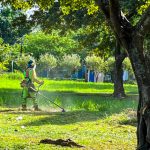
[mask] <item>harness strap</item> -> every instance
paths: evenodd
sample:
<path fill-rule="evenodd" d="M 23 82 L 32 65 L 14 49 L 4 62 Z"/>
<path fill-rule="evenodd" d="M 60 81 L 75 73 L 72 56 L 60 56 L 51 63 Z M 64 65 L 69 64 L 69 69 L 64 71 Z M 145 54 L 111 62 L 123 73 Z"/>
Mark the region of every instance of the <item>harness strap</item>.
<path fill-rule="evenodd" d="M 26 73 L 25 77 L 28 78 L 29 78 L 29 73 L 31 69 L 29 67 L 26 71 Z"/>

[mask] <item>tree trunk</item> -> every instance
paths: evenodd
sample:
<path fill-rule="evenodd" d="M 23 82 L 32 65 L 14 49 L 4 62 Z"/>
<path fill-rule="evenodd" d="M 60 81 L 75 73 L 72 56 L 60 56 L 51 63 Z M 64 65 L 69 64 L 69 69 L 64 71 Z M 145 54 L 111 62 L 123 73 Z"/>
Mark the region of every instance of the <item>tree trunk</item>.
<path fill-rule="evenodd" d="M 144 36 L 150 32 L 149 23 L 150 25 L 150 6 L 147 8 L 145 12 L 141 17 L 139 21 L 136 25 L 137 26 L 132 26 L 121 10 L 120 6 L 119 5 L 119 0 L 96 0 L 97 3 L 105 15 L 107 21 L 111 27 L 114 32 L 116 39 L 118 39 L 124 49 L 126 49 L 129 58 L 131 62 L 134 73 L 137 81 L 139 94 L 139 102 L 137 112 L 137 119 L 138 123 L 137 128 L 137 140 L 138 150 L 150 150 L 150 69 L 149 64 L 150 60 L 146 57 L 144 53 L 143 44 Z"/>
<path fill-rule="evenodd" d="M 125 59 L 126 55 L 125 53 L 121 53 L 120 50 L 120 46 L 119 42 L 116 42 L 115 56 L 115 60 L 114 73 L 114 89 L 113 96 L 117 98 L 122 98 L 126 96 L 125 93 L 123 85 L 123 70 L 122 66 L 123 68 L 122 64 L 124 59 Z"/>
<path fill-rule="evenodd" d="M 137 112 L 137 123 L 138 121 L 137 130 L 137 136 L 138 150 L 149 150 L 150 148 L 150 69 L 148 65 L 149 61 L 147 57 L 143 54 L 143 37 L 140 37 L 142 36 L 135 34 L 133 31 L 133 38 L 131 42 L 130 42 L 128 46 L 130 47 L 128 50 L 128 52 L 132 65 L 135 75 L 138 84 L 139 98 L 139 102 Z"/>

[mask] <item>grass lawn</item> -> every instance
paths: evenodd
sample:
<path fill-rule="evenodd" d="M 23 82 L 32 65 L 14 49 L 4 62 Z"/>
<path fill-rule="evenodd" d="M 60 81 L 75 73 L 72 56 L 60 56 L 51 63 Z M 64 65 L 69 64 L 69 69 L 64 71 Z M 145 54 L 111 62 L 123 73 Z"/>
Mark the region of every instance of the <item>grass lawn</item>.
<path fill-rule="evenodd" d="M 85 150 L 134 150 L 136 147 L 136 115 L 135 111 L 137 106 L 137 89 L 136 85 L 125 84 L 125 89 L 127 94 L 127 98 L 118 100 L 113 98 L 111 94 L 113 91 L 113 85 L 110 83 L 88 83 L 72 81 L 61 81 L 45 80 L 45 85 L 41 88 L 41 92 L 47 96 L 52 100 L 65 108 L 68 112 L 62 113 L 58 108 L 56 112 L 56 107 L 53 105 L 47 105 L 41 96 L 38 97 L 39 101 L 39 104 L 44 111 L 38 112 L 29 111 L 23 112 L 18 109 L 21 103 L 21 97 L 19 96 L 21 92 L 19 85 L 19 81 L 1 77 L 0 80 L 0 141 L 0 149 L 24 150 L 22 149 L 31 150 L 61 150 L 80 149 L 75 147 L 73 148 L 58 146 L 47 144 L 39 144 L 40 140 L 45 139 L 54 139 L 52 140 L 61 139 L 70 139 L 79 144 L 85 146 Z M 30 100 L 28 106 L 32 105 Z"/>

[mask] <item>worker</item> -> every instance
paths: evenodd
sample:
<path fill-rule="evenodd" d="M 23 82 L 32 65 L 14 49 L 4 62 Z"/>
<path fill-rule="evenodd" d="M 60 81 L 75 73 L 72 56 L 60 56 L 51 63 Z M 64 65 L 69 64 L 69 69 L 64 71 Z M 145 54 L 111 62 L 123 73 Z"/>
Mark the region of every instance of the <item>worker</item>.
<path fill-rule="evenodd" d="M 26 111 L 27 109 L 27 99 L 30 98 L 33 100 L 33 107 L 35 111 L 39 111 L 40 109 L 39 110 L 37 101 L 36 97 L 36 93 L 37 95 L 36 89 L 34 84 L 35 82 L 41 85 L 44 84 L 44 81 L 41 81 L 37 79 L 36 73 L 35 68 L 36 70 L 36 65 L 34 61 L 32 60 L 30 60 L 27 65 L 27 68 L 25 72 L 24 71 L 24 75 L 25 79 L 21 82 L 21 87 L 23 88 L 22 95 L 22 111 Z"/>

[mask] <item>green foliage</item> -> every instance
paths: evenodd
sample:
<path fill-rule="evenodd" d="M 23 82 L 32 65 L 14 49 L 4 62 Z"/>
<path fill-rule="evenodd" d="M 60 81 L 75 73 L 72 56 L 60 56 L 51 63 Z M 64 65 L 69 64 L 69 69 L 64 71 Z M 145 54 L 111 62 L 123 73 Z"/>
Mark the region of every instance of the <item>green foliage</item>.
<path fill-rule="evenodd" d="M 32 53 L 35 58 L 39 59 L 40 55 L 42 54 L 49 53 L 55 56 L 60 57 L 69 51 L 70 52 L 75 49 L 77 45 L 76 45 L 77 43 L 67 35 L 62 37 L 59 35 L 59 31 L 54 31 L 50 34 L 45 34 L 42 32 L 31 33 L 31 34 L 25 36 L 24 41 L 23 48 L 26 53 Z"/>
<path fill-rule="evenodd" d="M 112 72 L 114 69 L 115 58 L 114 57 L 110 57 L 108 58 L 106 64 L 107 62 L 107 70 L 108 72 Z"/>
<path fill-rule="evenodd" d="M 80 61 L 81 60 L 80 56 L 76 54 L 70 54 L 72 55 L 67 54 L 69 55 L 64 55 L 61 60 L 60 62 L 60 66 L 64 68 L 66 70 L 67 70 L 69 77 L 71 75 L 72 71 L 75 71 L 76 70 L 81 66 Z"/>
<path fill-rule="evenodd" d="M 24 70 L 26 70 L 28 61 L 30 60 L 34 60 L 34 58 L 32 56 L 23 54 L 21 55 L 23 56 L 19 57 L 18 58 L 16 61 L 17 65 L 23 69 Z"/>
<path fill-rule="evenodd" d="M 40 58 L 38 62 L 40 66 L 44 69 L 50 69 L 50 70 L 56 67 L 57 65 L 57 59 L 52 55 L 47 53 L 43 55 L 40 55 Z"/>
<path fill-rule="evenodd" d="M 128 57 L 124 59 L 123 63 L 123 67 L 124 69 L 130 71 L 133 75 L 133 71 L 129 58 Z"/>
<path fill-rule="evenodd" d="M 57 2 L 60 8 L 63 13 L 63 14 L 67 15 L 72 12 L 75 11 L 83 9 L 87 9 L 87 13 L 92 15 L 99 10 L 95 3 L 95 0 L 64 0 L 58 0 L 60 1 L 56 2 L 53 0 L 46 1 L 44 0 L 36 0 L 36 3 L 42 11 L 46 10 L 47 11 L 51 9 Z M 133 17 L 133 20 L 135 20 L 137 19 L 139 14 L 141 14 L 144 10 L 150 6 L 149 0 L 139 0 L 135 2 L 135 1 L 130 0 L 128 1 L 120 0 L 121 10 L 122 8 L 126 15 L 129 16 L 133 13 L 132 17 L 131 18 Z M 6 1 L 2 1 L 2 5 L 4 5 L 11 4 L 13 7 L 23 9 L 27 9 L 32 7 L 35 5 L 35 1 L 31 0 L 26 1 L 22 0 L 14 0 L 16 1 L 4 0 Z"/>
<path fill-rule="evenodd" d="M 123 70 L 127 70 L 129 72 L 129 76 L 133 77 L 134 74 L 133 71 L 129 58 L 128 57 L 124 59 L 123 64 Z M 113 72 L 114 71 L 115 59 L 114 57 L 110 57 L 110 59 L 109 57 L 106 63 L 107 65 L 107 71 L 109 72 Z"/>
<path fill-rule="evenodd" d="M 85 59 L 86 65 L 89 70 L 94 70 L 96 72 L 105 72 L 107 65 L 106 67 L 106 62 L 101 58 L 95 55 L 90 55 L 92 56 L 87 56 Z"/>
<path fill-rule="evenodd" d="M 2 72 L 7 70 L 6 65 L 8 64 L 5 62 L 0 62 L 0 73 L 2 73 Z"/>
<path fill-rule="evenodd" d="M 8 70 L 7 66 L 9 61 L 10 46 L 5 44 L 3 44 L 3 40 L 4 39 L 0 38 L 0 73 L 2 73 L 4 71 Z"/>
<path fill-rule="evenodd" d="M 25 34 L 30 32 L 31 26 L 29 22 L 27 20 L 26 15 L 22 12 L 24 11 L 18 10 L 16 10 L 9 5 L 8 7 L 8 5 L 4 7 L 1 6 L 0 23 L 0 31 L 1 29 L 0 35 L 4 40 L 5 43 L 8 43 L 12 45 L 13 44 L 16 42 L 17 42 L 18 38 L 22 37 Z"/>
<path fill-rule="evenodd" d="M 123 69 L 128 71 L 129 75 L 129 81 L 128 79 L 127 83 L 135 84 L 135 82 L 137 81 L 133 80 L 134 74 L 130 61 L 128 57 L 126 57 L 123 62 Z M 131 79 L 131 80 L 130 81 L 130 79 Z"/>
<path fill-rule="evenodd" d="M 89 13 L 94 12 L 97 10 L 95 5 L 95 1 L 93 0 L 81 0 L 83 1 L 77 0 L 69 0 L 63 1 L 65 0 L 60 0 L 60 5 L 63 7 L 60 9 L 63 9 L 64 13 L 68 14 L 70 11 L 75 10 L 82 8 L 86 8 L 85 7 L 89 9 Z M 18 1 L 18 0 L 13 1 L 13 2 L 9 0 L 6 0 L 2 2 L 3 6 L 5 4 L 11 3 L 14 7 L 19 8 L 26 9 L 34 5 L 35 3 L 35 1 L 31 0 L 27 1 L 21 0 Z M 47 1 L 41 0 L 36 0 L 36 3 L 40 8 L 44 10 L 45 9 L 50 9 L 54 4 L 54 0 Z"/>
<path fill-rule="evenodd" d="M 62 6 L 61 8 L 63 13 L 67 15 L 68 14 L 72 11 L 78 10 L 82 8 L 87 8 L 88 12 L 88 14 L 92 14 L 98 11 L 98 6 L 95 5 L 95 1 L 93 0 L 85 0 L 79 1 L 81 0 L 76 0 L 66 1 L 66 3 L 62 0 L 61 2 L 60 0 L 60 5 Z"/>
<path fill-rule="evenodd" d="M 132 84 L 136 84 L 135 80 L 133 80 L 134 75 L 132 67 L 130 61 L 128 57 L 126 57 L 123 62 L 122 64 L 124 72 L 125 70 L 128 71 L 129 75 L 128 73 L 129 77 L 128 81 L 125 82 Z M 107 69 L 106 67 L 106 72 L 113 73 L 115 64 L 115 58 L 114 57 L 109 57 L 111 58 L 108 58 L 106 63 Z"/>
<path fill-rule="evenodd" d="M 19 80 L 23 79 L 23 74 L 19 72 L 14 72 L 16 73 L 5 73 L 1 75 L 0 76 L 1 79 L 5 80 L 9 79 L 13 81 L 13 80 Z M 15 82 L 16 81 L 14 81 L 14 82 Z"/>
<path fill-rule="evenodd" d="M 142 3 L 144 4 L 139 7 L 138 12 L 140 15 L 144 13 L 145 10 L 149 7 L 150 7 L 150 1 L 148 1 L 146 0 L 145 3 Z"/>
<path fill-rule="evenodd" d="M 43 71 L 47 71 L 47 78 L 48 76 L 50 71 L 56 67 L 57 65 L 57 59 L 52 55 L 47 53 L 43 55 L 40 55 L 40 58 L 38 62 L 39 66 L 38 64 L 38 71 L 42 71 L 41 72 Z"/>

